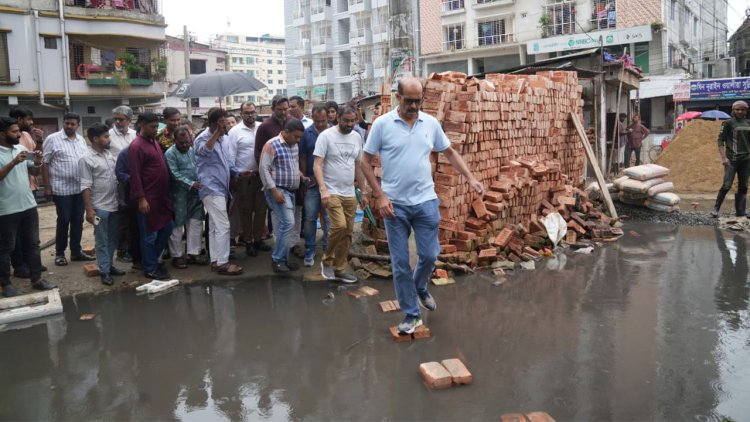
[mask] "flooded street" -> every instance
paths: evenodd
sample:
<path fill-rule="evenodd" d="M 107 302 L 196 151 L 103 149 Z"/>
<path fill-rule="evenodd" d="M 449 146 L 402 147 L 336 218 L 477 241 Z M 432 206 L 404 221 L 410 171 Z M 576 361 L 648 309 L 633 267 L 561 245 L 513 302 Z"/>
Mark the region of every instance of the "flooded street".
<path fill-rule="evenodd" d="M 387 330 L 401 319 L 397 313 L 381 314 L 377 302 L 396 298 L 390 282 L 370 279 L 365 284 L 381 291 L 377 296 L 357 300 L 345 294 L 338 285 L 279 278 L 188 286 L 154 298 L 129 292 L 65 301 L 65 314 L 18 329 L 6 326 L 0 334 L 0 419 L 67 420 L 385 420 L 497 420 L 502 413 L 545 411 L 558 420 L 749 420 L 750 412 L 750 317 L 748 313 L 748 237 L 712 228 L 627 223 L 623 240 L 597 249 L 590 255 L 569 253 L 555 260 L 537 262 L 537 271 L 518 270 L 498 287 L 491 273 L 458 278 L 458 284 L 431 288 L 439 310 L 424 316 L 433 338 L 409 343 L 394 343 Z M 420 363 L 454 357 L 462 358 L 474 375 L 473 385 L 431 392 L 423 386 L 417 369 Z M 91 321 L 78 321 L 84 312 L 98 315 Z"/>

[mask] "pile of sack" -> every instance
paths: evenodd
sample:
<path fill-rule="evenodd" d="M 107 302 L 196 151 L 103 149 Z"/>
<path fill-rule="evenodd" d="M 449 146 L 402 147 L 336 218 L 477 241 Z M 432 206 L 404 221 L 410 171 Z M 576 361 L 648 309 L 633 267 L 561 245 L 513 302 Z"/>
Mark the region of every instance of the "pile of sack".
<path fill-rule="evenodd" d="M 670 212 L 679 211 L 680 198 L 677 194 L 673 193 L 674 187 L 672 182 L 666 182 L 665 178 L 669 175 L 669 169 L 655 164 L 645 164 L 624 169 L 624 175 L 608 185 L 609 192 L 621 202 L 632 205 L 644 206 L 650 209 L 663 212 Z"/>

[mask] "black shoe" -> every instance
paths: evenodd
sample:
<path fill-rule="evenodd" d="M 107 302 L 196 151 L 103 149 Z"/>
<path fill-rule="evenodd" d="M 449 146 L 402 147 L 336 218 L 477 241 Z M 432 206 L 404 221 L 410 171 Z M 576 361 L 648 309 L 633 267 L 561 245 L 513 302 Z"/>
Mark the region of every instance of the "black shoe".
<path fill-rule="evenodd" d="M 31 277 L 30 270 L 27 268 L 16 268 L 13 273 L 13 277 L 25 279 L 29 279 Z"/>
<path fill-rule="evenodd" d="M 300 270 L 298 269 L 300 268 L 298 264 L 287 261 L 286 263 L 285 261 L 286 266 L 292 271 Z"/>
<path fill-rule="evenodd" d="M 126 253 L 123 253 L 125 254 L 118 255 L 117 260 L 124 263 L 132 263 L 133 261 L 132 256 Z"/>
<path fill-rule="evenodd" d="M 139 261 L 133 261 L 132 265 L 132 269 L 137 270 L 143 270 L 142 263 Z"/>
<path fill-rule="evenodd" d="M 172 279 L 171 275 L 166 271 L 162 269 L 156 269 L 158 270 L 152 273 L 145 273 L 145 277 L 149 279 L 156 280 L 160 280 L 164 281 Z"/>
<path fill-rule="evenodd" d="M 51 290 L 57 288 L 57 285 L 54 284 L 42 278 L 32 283 L 32 287 L 37 290 Z"/>
<path fill-rule="evenodd" d="M 165 249 L 162 255 L 161 254 L 161 259 L 163 260 L 167 260 L 171 259 L 171 255 L 168 249 Z"/>
<path fill-rule="evenodd" d="M 250 242 L 246 242 L 246 255 L 250 257 L 255 257 L 259 254 L 256 248 L 254 243 Z"/>
<path fill-rule="evenodd" d="M 102 284 L 106 285 L 107 286 L 112 286 L 114 282 L 110 274 L 101 274 L 100 276 Z"/>
<path fill-rule="evenodd" d="M 20 296 L 21 292 L 14 286 L 9 284 L 2 287 L 2 296 L 5 297 L 11 297 Z"/>
<path fill-rule="evenodd" d="M 272 248 L 262 241 L 257 241 L 253 243 L 255 244 L 254 245 L 256 249 L 256 250 L 260 251 L 267 252 L 272 250 Z"/>
<path fill-rule="evenodd" d="M 47 272 L 48 270 L 48 268 L 46 266 L 42 265 L 41 270 L 41 272 Z"/>
<path fill-rule="evenodd" d="M 292 271 L 287 265 L 285 262 L 272 262 L 272 268 L 275 273 L 287 273 Z"/>
<path fill-rule="evenodd" d="M 96 259 L 95 256 L 90 255 L 84 252 L 80 252 L 79 254 L 71 256 L 71 261 L 93 261 Z"/>
<path fill-rule="evenodd" d="M 126 272 L 117 268 L 111 265 L 109 275 L 114 276 L 122 276 L 126 274 Z"/>

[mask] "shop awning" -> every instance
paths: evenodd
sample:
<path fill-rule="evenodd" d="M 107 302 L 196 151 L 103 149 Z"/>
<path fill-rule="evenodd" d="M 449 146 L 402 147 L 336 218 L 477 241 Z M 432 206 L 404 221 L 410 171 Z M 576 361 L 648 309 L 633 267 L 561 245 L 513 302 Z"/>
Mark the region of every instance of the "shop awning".
<path fill-rule="evenodd" d="M 674 91 L 675 85 L 687 78 L 687 75 L 681 74 L 675 75 L 666 75 L 650 76 L 646 79 L 640 81 L 640 87 L 639 91 L 631 91 L 630 98 L 633 100 L 637 98 L 644 99 L 657 97 L 672 96 Z"/>

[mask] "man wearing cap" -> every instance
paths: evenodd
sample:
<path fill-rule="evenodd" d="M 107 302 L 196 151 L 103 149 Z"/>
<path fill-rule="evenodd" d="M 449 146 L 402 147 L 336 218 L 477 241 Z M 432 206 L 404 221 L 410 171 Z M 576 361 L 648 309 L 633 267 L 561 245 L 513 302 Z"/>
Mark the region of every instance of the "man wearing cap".
<path fill-rule="evenodd" d="M 746 117 L 748 105 L 745 101 L 736 101 L 732 107 L 732 119 L 726 120 L 722 125 L 718 140 L 718 147 L 725 173 L 723 183 L 718 193 L 715 205 L 711 213 L 711 217 L 718 218 L 723 200 L 734 182 L 735 174 L 738 178 L 738 187 L 735 196 L 735 216 L 746 216 L 746 200 L 748 184 L 748 178 L 750 174 L 750 121 Z"/>

